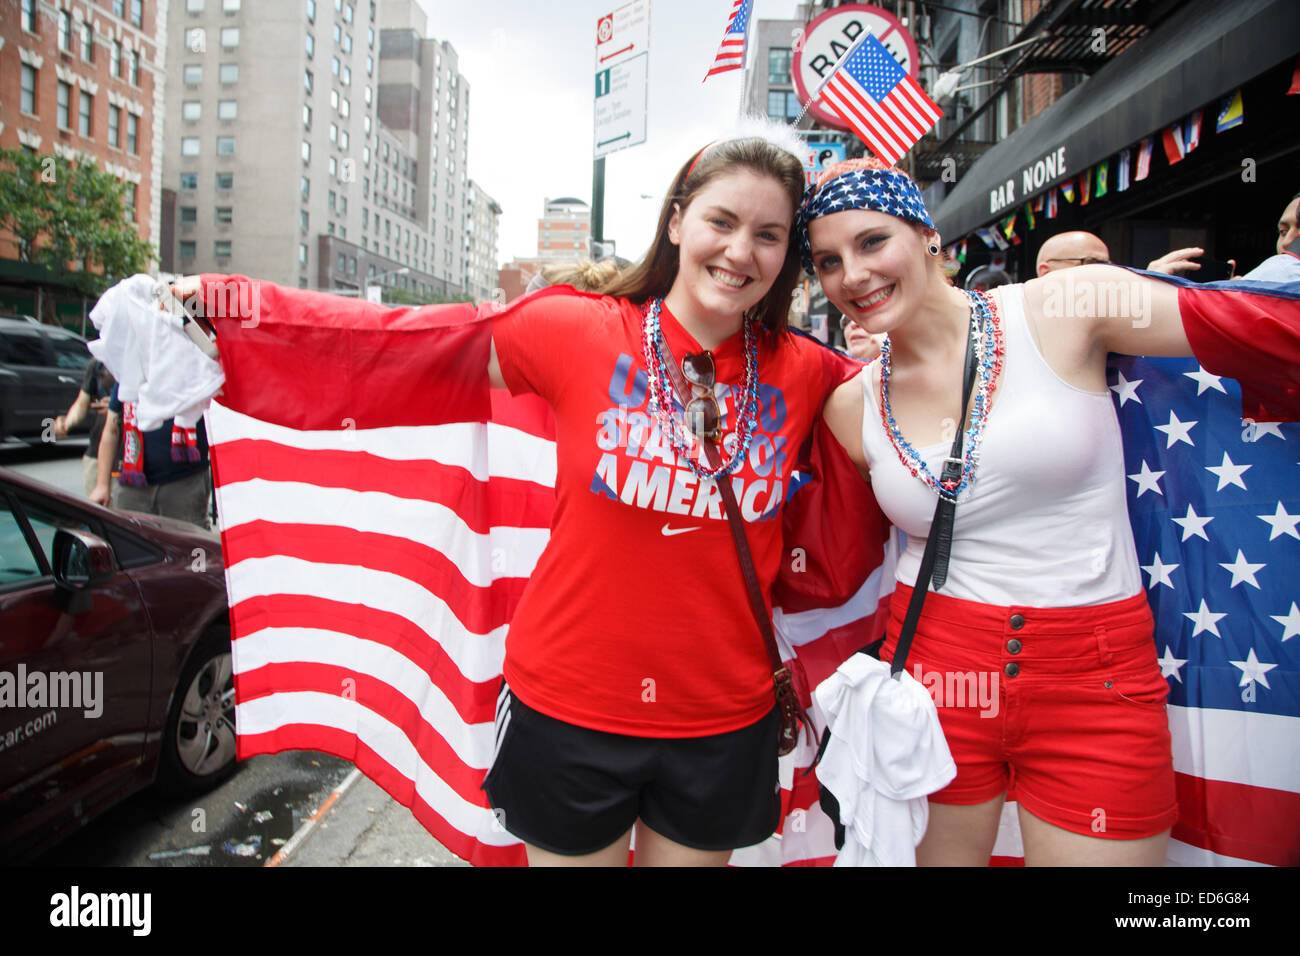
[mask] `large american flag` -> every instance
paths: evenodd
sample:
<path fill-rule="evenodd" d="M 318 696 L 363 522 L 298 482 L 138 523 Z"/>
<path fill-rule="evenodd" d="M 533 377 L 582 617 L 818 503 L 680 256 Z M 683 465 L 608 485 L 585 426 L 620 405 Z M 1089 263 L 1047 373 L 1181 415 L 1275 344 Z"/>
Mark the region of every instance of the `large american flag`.
<path fill-rule="evenodd" d="M 748 24 L 753 0 L 734 0 L 723 37 L 712 65 L 705 78 L 731 70 L 743 68 L 748 36 Z"/>
<path fill-rule="evenodd" d="M 875 36 L 865 31 L 817 93 L 851 127 L 862 141 L 885 162 L 894 165 L 944 114 Z"/>
<path fill-rule="evenodd" d="M 542 402 L 489 390 L 484 379 L 492 310 L 463 305 L 396 309 L 258 283 L 258 321 L 217 320 L 226 386 L 208 416 L 232 621 L 239 756 L 312 748 L 348 759 L 414 813 L 434 837 L 472 864 L 524 864 L 522 844 L 501 827 L 479 788 L 492 758 L 494 709 L 509 619 L 548 535 L 555 471 L 553 423 Z M 1300 424 L 1241 423 L 1241 393 L 1232 380 L 1207 374 L 1193 361 L 1121 359 L 1111 377 L 1123 425 L 1134 537 L 1157 623 L 1157 653 L 1171 683 L 1170 713 L 1181 812 L 1170 863 L 1300 863 L 1299 649 L 1300 542 L 1296 524 Z M 834 439 L 819 428 L 803 453 L 783 517 L 786 553 L 773 593 L 775 627 L 804 696 L 847 656 L 882 633 L 898 541 Z M 834 859 L 832 826 L 818 806 L 812 746 L 805 742 L 782 762 L 783 829 L 764 844 L 733 853 L 734 864 L 825 865 Z M 1004 859 L 1021 855 L 1011 806 L 994 855 Z M 1262 336 L 1257 363 L 1281 349 Z"/>

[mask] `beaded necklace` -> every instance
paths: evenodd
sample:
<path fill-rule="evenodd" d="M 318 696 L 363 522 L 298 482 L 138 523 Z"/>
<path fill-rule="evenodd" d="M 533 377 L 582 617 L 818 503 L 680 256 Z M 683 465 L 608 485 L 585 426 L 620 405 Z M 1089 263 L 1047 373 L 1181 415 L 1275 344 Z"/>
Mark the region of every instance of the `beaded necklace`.
<path fill-rule="evenodd" d="M 741 402 L 741 419 L 735 433 L 737 444 L 735 452 L 716 469 L 703 468 L 696 461 L 701 452 L 700 441 L 672 412 L 673 387 L 667 372 L 663 355 L 663 337 L 659 321 L 659 315 L 663 300 L 661 296 L 643 307 L 643 345 L 649 381 L 649 412 L 659 423 L 662 433 L 667 435 L 672 449 L 700 479 L 714 479 L 731 474 L 741 465 L 747 456 L 753 435 L 757 427 L 757 391 L 758 379 L 757 342 L 752 327 L 752 321 L 747 317 L 743 320 L 746 373 Z"/>
<path fill-rule="evenodd" d="M 987 422 L 993 388 L 1003 368 L 1004 344 L 1000 318 L 989 294 L 966 290 L 971 302 L 971 333 L 975 342 L 978 367 L 978 385 L 972 408 L 970 426 L 963 434 L 964 461 L 960 482 L 943 484 L 935 478 L 920 455 L 899 431 L 891 409 L 888 385 L 891 365 L 889 336 L 884 337 L 881 348 L 881 412 L 882 422 L 902 463 L 914 477 L 918 478 L 940 495 L 953 501 L 974 482 L 980 458 L 980 444 Z"/>

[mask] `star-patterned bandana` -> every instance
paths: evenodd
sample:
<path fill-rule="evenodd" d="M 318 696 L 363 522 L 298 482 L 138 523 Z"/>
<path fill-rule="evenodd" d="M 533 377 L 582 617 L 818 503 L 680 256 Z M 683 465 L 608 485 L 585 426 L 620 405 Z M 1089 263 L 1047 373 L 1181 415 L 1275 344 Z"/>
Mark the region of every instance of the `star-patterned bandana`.
<path fill-rule="evenodd" d="M 863 209 L 878 211 L 935 229 L 916 184 L 904 174 L 889 170 L 859 169 L 843 173 L 817 189 L 815 185 L 807 188 L 803 202 L 794 218 L 804 270 L 810 276 L 816 275 L 811 255 L 808 225 L 813 219 L 844 210 Z"/>

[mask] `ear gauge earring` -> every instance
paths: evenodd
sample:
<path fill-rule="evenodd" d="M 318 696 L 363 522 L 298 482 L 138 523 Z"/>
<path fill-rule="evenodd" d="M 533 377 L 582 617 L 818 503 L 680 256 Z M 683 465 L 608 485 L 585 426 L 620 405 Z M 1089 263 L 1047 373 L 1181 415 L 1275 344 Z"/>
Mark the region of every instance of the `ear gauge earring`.
<path fill-rule="evenodd" d="M 941 251 L 939 244 L 935 242 L 931 242 L 928 247 L 928 251 L 931 256 L 938 257 Z"/>

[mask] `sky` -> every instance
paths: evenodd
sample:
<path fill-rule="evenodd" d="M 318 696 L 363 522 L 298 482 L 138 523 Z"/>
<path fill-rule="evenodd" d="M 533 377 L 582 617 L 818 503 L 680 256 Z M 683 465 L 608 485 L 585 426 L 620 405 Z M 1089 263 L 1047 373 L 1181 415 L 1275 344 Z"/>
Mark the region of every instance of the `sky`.
<path fill-rule="evenodd" d="M 470 86 L 469 176 L 504 208 L 499 224 L 498 263 L 536 255 L 537 225 L 545 199 L 569 196 L 591 201 L 596 24 L 600 17 L 623 5 L 621 0 L 556 0 L 550 3 L 509 0 L 419 0 L 429 16 L 428 34 L 453 45 L 459 57 L 460 71 Z M 692 155 L 735 121 L 740 104 L 743 71 L 733 70 L 701 82 L 713 60 L 731 8 L 732 0 L 651 0 L 651 19 L 647 136 L 646 143 L 610 154 L 606 158 L 605 237 L 616 240 L 618 255 L 637 260 L 651 241 L 662 198 L 674 173 Z M 792 18 L 796 0 L 755 0 L 754 20 Z"/>

